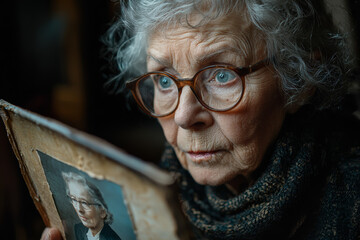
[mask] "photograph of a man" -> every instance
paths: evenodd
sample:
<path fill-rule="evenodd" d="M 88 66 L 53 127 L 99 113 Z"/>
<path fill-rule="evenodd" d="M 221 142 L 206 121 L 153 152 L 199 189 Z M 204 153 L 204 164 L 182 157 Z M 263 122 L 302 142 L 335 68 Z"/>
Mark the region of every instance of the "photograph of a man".
<path fill-rule="evenodd" d="M 74 228 L 75 234 L 77 240 L 119 240 L 121 239 L 110 226 L 112 222 L 113 216 L 108 210 L 108 208 L 99 189 L 84 177 L 74 172 L 62 172 L 62 176 L 65 182 L 67 196 L 78 216 L 81 222 L 82 223 L 75 224 Z"/>

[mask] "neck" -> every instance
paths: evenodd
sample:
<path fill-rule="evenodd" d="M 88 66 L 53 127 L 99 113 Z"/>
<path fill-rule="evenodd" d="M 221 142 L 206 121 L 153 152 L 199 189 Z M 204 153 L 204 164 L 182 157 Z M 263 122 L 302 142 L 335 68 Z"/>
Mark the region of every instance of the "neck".
<path fill-rule="evenodd" d="M 92 228 L 90 228 L 92 235 L 94 236 L 99 232 L 101 231 L 104 225 L 104 223 L 102 222 L 100 223 L 98 223 L 100 224 Z"/>
<path fill-rule="evenodd" d="M 239 195 L 241 193 L 252 184 L 253 181 L 249 178 L 244 177 L 246 176 L 239 175 L 225 184 L 226 188 L 230 191 L 235 195 Z"/>

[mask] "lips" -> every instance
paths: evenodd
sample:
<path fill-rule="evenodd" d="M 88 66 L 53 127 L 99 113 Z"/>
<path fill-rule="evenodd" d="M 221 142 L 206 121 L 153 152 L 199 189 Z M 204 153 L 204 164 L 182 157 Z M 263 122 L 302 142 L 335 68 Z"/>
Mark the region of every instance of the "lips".
<path fill-rule="evenodd" d="M 191 160 L 196 163 L 200 163 L 207 162 L 213 159 L 220 151 L 189 151 L 187 153 Z"/>

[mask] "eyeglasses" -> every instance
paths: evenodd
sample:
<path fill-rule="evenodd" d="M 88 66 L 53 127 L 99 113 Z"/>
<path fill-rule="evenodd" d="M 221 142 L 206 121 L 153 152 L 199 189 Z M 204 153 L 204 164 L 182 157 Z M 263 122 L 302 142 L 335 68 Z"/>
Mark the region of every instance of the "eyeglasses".
<path fill-rule="evenodd" d="M 74 206 L 77 205 L 81 206 L 83 209 L 87 211 L 91 209 L 92 206 L 101 206 L 100 204 L 96 203 L 90 203 L 84 200 L 78 200 L 74 197 L 72 196 L 68 196 L 71 202 Z"/>
<path fill-rule="evenodd" d="M 171 114 L 176 110 L 179 103 L 180 95 L 184 86 L 189 85 L 197 100 L 208 110 L 216 112 L 225 112 L 230 110 L 236 106 L 241 100 L 243 96 L 245 88 L 245 75 L 255 71 L 263 67 L 269 63 L 269 59 L 265 59 L 247 67 L 236 67 L 225 65 L 214 65 L 206 67 L 197 72 L 192 79 L 180 79 L 170 73 L 158 71 L 145 74 L 135 79 L 126 82 L 126 87 L 130 89 L 136 101 L 145 113 L 158 118 L 167 116 Z"/>

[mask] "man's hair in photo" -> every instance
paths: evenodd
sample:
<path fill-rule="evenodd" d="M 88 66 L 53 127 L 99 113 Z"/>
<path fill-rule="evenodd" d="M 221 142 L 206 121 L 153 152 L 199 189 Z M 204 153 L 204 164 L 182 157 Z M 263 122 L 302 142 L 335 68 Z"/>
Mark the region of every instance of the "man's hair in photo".
<path fill-rule="evenodd" d="M 69 188 L 68 186 L 69 182 L 75 182 L 80 184 L 84 186 L 84 187 L 89 193 L 94 202 L 95 203 L 100 205 L 106 212 L 106 216 L 104 220 L 104 222 L 108 224 L 112 224 L 113 220 L 113 216 L 112 215 L 109 211 L 107 206 L 100 191 L 94 184 L 89 181 L 83 176 L 79 174 L 72 172 L 62 172 L 62 176 L 66 184 L 66 192 L 68 196 L 70 195 Z M 100 206 L 95 206 L 98 207 Z"/>

